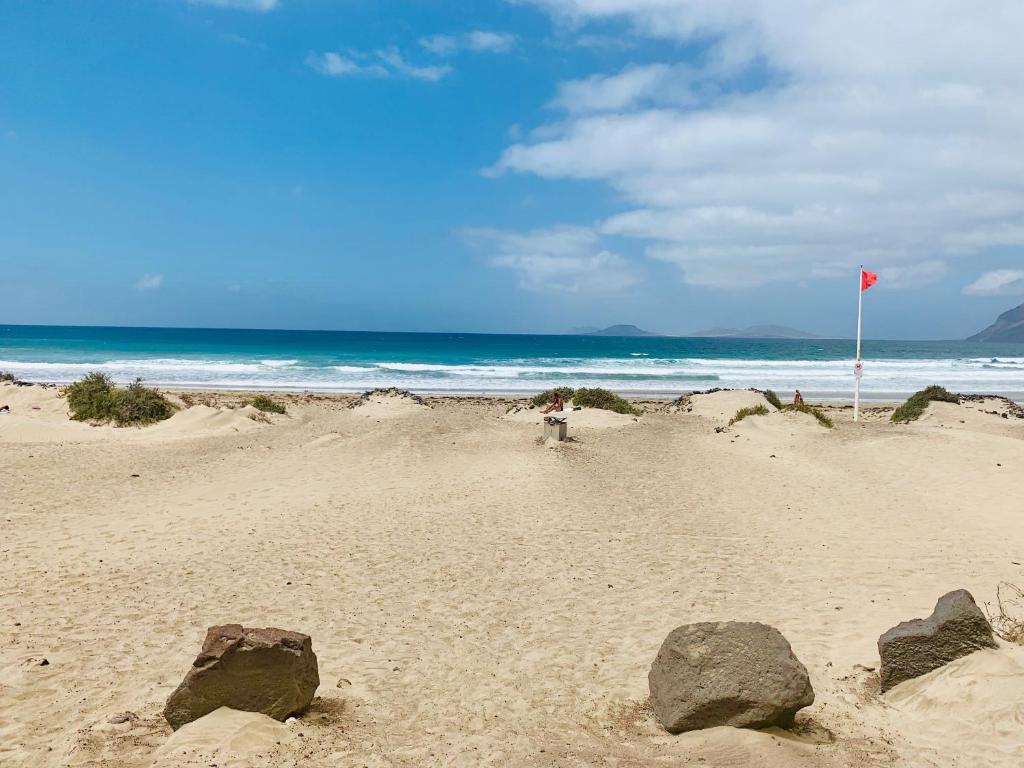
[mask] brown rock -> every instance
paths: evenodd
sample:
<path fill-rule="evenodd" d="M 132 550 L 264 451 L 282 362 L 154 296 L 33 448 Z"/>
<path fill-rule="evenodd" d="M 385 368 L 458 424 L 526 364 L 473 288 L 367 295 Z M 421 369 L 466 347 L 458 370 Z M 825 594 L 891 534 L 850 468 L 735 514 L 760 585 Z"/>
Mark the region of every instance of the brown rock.
<path fill-rule="evenodd" d="M 760 728 L 774 725 L 788 727 L 792 725 L 796 711 L 813 703 L 814 695 L 806 669 L 794 655 L 788 642 L 777 629 L 760 623 L 740 622 L 709 622 L 679 626 L 668 635 L 651 667 L 649 680 L 652 708 L 659 721 L 671 733 L 721 726 Z"/>
<path fill-rule="evenodd" d="M 878 640 L 880 660 L 881 691 L 885 692 L 901 682 L 920 676 L 980 649 L 997 647 L 990 624 L 967 590 L 957 590 L 940 597 L 932 614 L 927 618 L 903 622 L 884 633 Z"/>
<path fill-rule="evenodd" d="M 237 624 L 210 627 L 201 650 L 184 680 L 170 696 L 164 708 L 164 716 L 174 730 L 221 707 L 265 714 L 280 721 L 303 711 L 311 703 L 319 683 L 317 660 L 308 635 L 272 628 L 245 628 Z"/>

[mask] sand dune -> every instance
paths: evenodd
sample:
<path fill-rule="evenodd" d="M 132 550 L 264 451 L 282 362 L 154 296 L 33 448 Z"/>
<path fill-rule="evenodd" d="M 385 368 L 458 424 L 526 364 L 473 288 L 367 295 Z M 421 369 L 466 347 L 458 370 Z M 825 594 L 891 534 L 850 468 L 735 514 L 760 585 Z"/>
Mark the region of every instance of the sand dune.
<path fill-rule="evenodd" d="M 390 392 L 374 392 L 354 403 L 353 411 L 359 418 L 376 420 L 398 418 L 416 413 L 421 413 L 429 410 L 428 406 L 411 397 Z"/>
<path fill-rule="evenodd" d="M 178 437 L 190 437 L 199 434 L 214 432 L 240 432 L 256 429 L 271 419 L 250 405 L 237 408 L 212 407 L 204 405 L 194 405 L 177 412 L 167 420 L 145 428 L 134 430 L 137 435 L 160 439 Z"/>
<path fill-rule="evenodd" d="M 184 406 L 165 421 L 142 428 L 132 427 L 116 428 L 109 425 L 97 425 L 74 421 L 69 418 L 67 404 L 56 387 L 0 385 L 0 404 L 9 404 L 12 413 L 0 415 L 0 442 L 77 442 L 102 440 L 143 441 L 169 440 L 209 435 L 213 433 L 242 432 L 256 429 L 273 419 L 249 405 L 234 407 L 216 407 L 204 405 Z"/>
<path fill-rule="evenodd" d="M 565 405 L 565 410 L 551 414 L 558 417 L 566 419 L 570 430 L 581 429 L 585 430 L 618 428 L 634 425 L 640 421 L 640 417 L 593 408 L 581 408 L 577 410 L 569 400 Z M 520 405 L 510 409 L 501 417 L 505 420 L 519 423 L 540 425 L 544 417 L 540 408 L 531 408 L 525 405 Z"/>
<path fill-rule="evenodd" d="M 183 765 L 215 765 L 219 768 L 245 768 L 254 760 L 268 760 L 281 759 L 281 753 L 294 743 L 298 737 L 289 727 L 262 714 L 237 711 L 222 707 L 206 716 L 184 726 L 174 733 L 154 753 L 153 768 L 177 768 Z"/>
<path fill-rule="evenodd" d="M 876 639 L 897 622 L 929 613 L 938 595 L 963 586 L 984 603 L 1001 580 L 1024 582 L 1022 495 L 1024 423 L 965 407 L 908 425 L 893 425 L 880 416 L 854 426 L 838 408 L 833 431 L 789 412 L 757 418 L 714 432 L 752 393 L 698 399 L 691 413 L 650 412 L 620 429 L 579 430 L 583 438 L 552 451 L 538 444 L 540 422 L 504 418 L 507 405 L 500 401 L 443 399 L 384 418 L 367 418 L 344 397 L 288 400 L 288 416 L 236 431 L 233 417 L 200 410 L 174 418 L 218 425 L 160 438 L 160 431 L 61 426 L 96 438 L 38 441 L 60 422 L 51 390 L 18 395 L 44 398 L 53 412 L 15 413 L 19 427 L 0 440 L 0 559 L 9 564 L 0 596 L 0 766 L 136 768 L 171 758 L 161 708 L 193 659 L 207 626 L 227 622 L 295 629 L 312 635 L 323 683 L 309 713 L 285 728 L 294 736 L 269 753 L 249 750 L 264 735 L 204 723 L 179 764 L 200 765 L 242 758 L 245 765 L 658 766 L 1020 766 L 1024 675 L 1021 649 L 1009 646 L 974 656 L 878 696 Z M 780 628 L 808 669 L 817 697 L 792 733 L 717 729 L 675 737 L 661 730 L 645 707 L 648 667 L 667 632 L 682 622 L 719 619 L 760 620 Z M 138 719 L 111 725 L 110 716 L 127 710 Z"/>
<path fill-rule="evenodd" d="M 774 410 L 761 393 L 744 390 L 724 390 L 718 392 L 703 394 L 697 394 L 690 397 L 690 409 L 688 413 L 694 416 L 702 417 L 720 423 L 728 423 L 739 409 L 750 407 L 763 406 L 770 410 Z"/>

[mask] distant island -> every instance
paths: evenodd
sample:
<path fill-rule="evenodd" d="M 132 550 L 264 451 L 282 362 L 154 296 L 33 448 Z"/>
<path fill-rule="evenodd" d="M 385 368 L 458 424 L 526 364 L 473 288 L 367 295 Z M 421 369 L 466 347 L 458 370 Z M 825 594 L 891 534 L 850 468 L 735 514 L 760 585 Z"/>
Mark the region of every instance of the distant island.
<path fill-rule="evenodd" d="M 997 342 L 1024 343 L 1024 303 L 999 315 L 996 321 L 985 329 L 966 340 L 972 342 Z"/>
<path fill-rule="evenodd" d="M 812 339 L 823 338 L 817 335 L 797 329 L 785 326 L 770 325 L 757 325 L 739 329 L 716 327 L 695 332 L 689 335 L 696 337 L 721 337 L 767 339 Z"/>
<path fill-rule="evenodd" d="M 591 330 L 582 335 L 601 336 L 638 337 L 647 337 L 660 335 L 642 329 L 634 325 L 626 324 L 619 324 L 600 329 Z"/>

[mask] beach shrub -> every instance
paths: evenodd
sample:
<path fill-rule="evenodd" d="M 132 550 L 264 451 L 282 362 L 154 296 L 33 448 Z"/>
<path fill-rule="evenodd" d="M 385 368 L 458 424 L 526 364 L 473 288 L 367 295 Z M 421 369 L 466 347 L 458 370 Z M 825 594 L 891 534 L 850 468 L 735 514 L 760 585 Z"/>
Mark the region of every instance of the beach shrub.
<path fill-rule="evenodd" d="M 729 422 L 730 426 L 742 420 L 748 416 L 757 415 L 767 415 L 769 412 L 766 406 L 762 405 L 758 405 L 756 406 L 746 407 L 739 409 Z"/>
<path fill-rule="evenodd" d="M 834 425 L 831 419 L 823 412 L 819 409 L 801 402 L 800 404 L 792 404 L 784 406 L 783 410 L 795 411 L 812 415 L 820 423 L 827 428 L 831 429 Z"/>
<path fill-rule="evenodd" d="M 117 427 L 146 425 L 169 418 L 174 412 L 174 407 L 159 391 L 144 386 L 140 378 L 126 387 L 119 389 L 105 373 L 95 372 L 68 386 L 64 392 L 73 420 L 101 423 L 113 423 Z"/>
<path fill-rule="evenodd" d="M 607 410 L 622 414 L 633 415 L 640 415 L 640 411 L 634 406 L 623 398 L 608 390 L 599 388 L 583 388 L 575 390 L 571 397 L 573 405 L 588 408 L 594 408 Z"/>
<path fill-rule="evenodd" d="M 259 411 L 281 414 L 286 413 L 286 407 L 264 394 L 260 394 L 253 398 L 251 405 Z"/>
<path fill-rule="evenodd" d="M 929 403 L 933 401 L 949 402 L 959 404 L 960 398 L 958 394 L 948 392 L 944 387 L 932 385 L 914 394 L 895 410 L 890 418 L 892 422 L 908 422 L 918 419 L 927 408 Z"/>
<path fill-rule="evenodd" d="M 95 372 L 89 374 L 65 388 L 64 392 L 73 420 L 84 421 L 109 421 L 110 409 L 110 394 L 116 386 L 107 374 Z"/>
<path fill-rule="evenodd" d="M 783 406 L 777 394 L 772 389 L 766 389 L 763 394 L 768 403 L 778 410 L 782 410 Z"/>
<path fill-rule="evenodd" d="M 175 408 L 171 402 L 155 389 L 144 386 L 141 379 L 137 379 L 125 388 L 115 388 L 111 394 L 111 419 L 116 426 L 140 426 L 164 420 L 173 415 Z"/>
<path fill-rule="evenodd" d="M 17 379 L 14 374 L 4 371 L 0 371 L 0 382 L 15 383 Z"/>
<path fill-rule="evenodd" d="M 558 388 L 547 390 L 534 396 L 529 400 L 532 407 L 541 407 L 551 403 L 556 393 L 560 395 L 563 401 L 573 399 L 575 390 L 569 387 L 558 387 Z"/>

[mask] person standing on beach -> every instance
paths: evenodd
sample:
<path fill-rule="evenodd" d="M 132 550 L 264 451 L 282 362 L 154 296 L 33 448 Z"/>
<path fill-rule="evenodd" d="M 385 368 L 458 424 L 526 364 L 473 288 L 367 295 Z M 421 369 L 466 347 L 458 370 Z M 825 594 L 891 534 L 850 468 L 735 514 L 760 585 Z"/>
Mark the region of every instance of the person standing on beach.
<path fill-rule="evenodd" d="M 803 405 L 804 401 L 803 397 L 799 389 L 796 389 L 795 392 L 793 402 L 794 405 Z"/>

